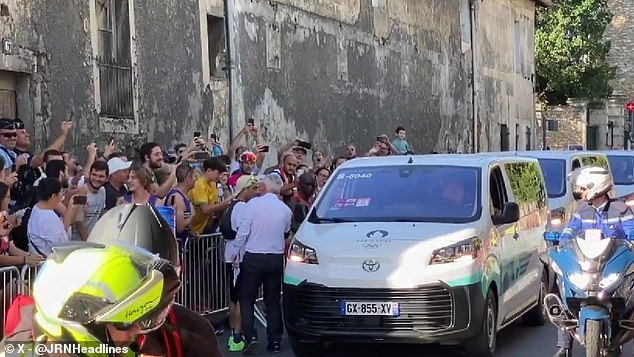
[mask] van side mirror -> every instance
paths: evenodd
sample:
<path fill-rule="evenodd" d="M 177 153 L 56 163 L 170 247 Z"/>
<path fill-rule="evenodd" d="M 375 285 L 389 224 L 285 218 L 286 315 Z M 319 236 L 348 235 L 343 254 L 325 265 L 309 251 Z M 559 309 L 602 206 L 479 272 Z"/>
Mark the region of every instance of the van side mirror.
<path fill-rule="evenodd" d="M 508 224 L 513 223 L 519 221 L 520 217 L 520 212 L 519 205 L 514 202 L 507 202 L 504 206 L 502 212 L 498 214 L 492 216 L 492 220 L 495 225 Z"/>

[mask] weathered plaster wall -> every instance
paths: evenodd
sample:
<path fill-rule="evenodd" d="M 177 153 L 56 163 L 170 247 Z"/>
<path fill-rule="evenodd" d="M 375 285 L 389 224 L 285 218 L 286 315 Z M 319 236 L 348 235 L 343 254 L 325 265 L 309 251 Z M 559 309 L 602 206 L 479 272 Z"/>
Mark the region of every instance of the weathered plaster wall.
<path fill-rule="evenodd" d="M 67 142 L 67 149 L 72 150 L 81 156 L 85 154 L 85 146 L 94 140 L 98 130 L 98 118 L 94 103 L 94 81 L 92 69 L 92 54 L 90 36 L 90 16 L 88 2 L 79 0 L 49 0 L 31 5 L 31 13 L 37 38 L 39 57 L 38 71 L 41 90 L 41 123 L 36 123 L 35 138 L 40 148 L 48 144 L 58 135 L 61 121 L 66 120 L 71 110 L 74 111 L 72 135 Z"/>
<path fill-rule="evenodd" d="M 297 135 L 315 142 L 315 147 L 331 154 L 340 153 L 343 146 L 351 142 L 359 145 L 361 150 L 367 150 L 376 136 L 384 133 L 391 136 L 397 124 L 408 128 L 408 136 L 417 151 L 457 149 L 468 151 L 470 144 L 469 92 L 465 58 L 461 51 L 460 25 L 458 13 L 459 2 L 442 0 L 424 1 L 412 0 L 390 1 L 371 1 L 237 0 L 240 30 L 238 38 L 242 103 L 246 117 L 252 116 L 263 123 L 265 140 L 283 144 Z"/>
<path fill-rule="evenodd" d="M 204 84 L 201 43 L 200 8 L 198 0 L 172 0 L 157 2 L 149 2 L 145 0 L 135 0 L 136 37 L 138 68 L 140 127 L 149 139 L 166 144 L 173 144 L 185 140 L 190 141 L 195 131 L 208 132 L 208 127 L 212 124 L 213 106 L 211 90 Z"/>
<path fill-rule="evenodd" d="M 477 16 L 476 45 L 478 82 L 478 103 L 479 127 L 478 134 L 480 151 L 500 151 L 500 131 L 502 123 L 509 127 L 509 148 L 514 151 L 518 137 L 517 149 L 525 150 L 528 139 L 526 134 L 527 128 L 531 129 L 530 147 L 534 149 L 536 142 L 536 126 L 533 94 L 534 80 L 534 23 L 535 5 L 532 1 L 516 0 L 492 0 L 477 3 Z M 516 124 L 520 125 L 516 132 Z"/>
<path fill-rule="evenodd" d="M 613 14 L 612 22 L 606 31 L 606 36 L 611 42 L 611 51 L 609 57 L 611 64 L 617 67 L 617 73 L 616 78 L 612 83 L 615 97 L 623 97 L 623 105 L 627 99 L 634 99 L 634 67 L 631 63 L 634 63 L 634 2 L 630 0 L 609 0 L 610 9 Z"/>

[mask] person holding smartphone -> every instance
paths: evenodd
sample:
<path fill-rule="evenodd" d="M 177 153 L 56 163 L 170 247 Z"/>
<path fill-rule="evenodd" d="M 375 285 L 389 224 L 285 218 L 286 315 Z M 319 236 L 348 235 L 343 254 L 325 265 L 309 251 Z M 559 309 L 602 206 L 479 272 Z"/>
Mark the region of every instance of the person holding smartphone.
<path fill-rule="evenodd" d="M 73 196 L 70 200 L 69 206 L 61 219 L 55 212 L 63 200 L 62 185 L 58 179 L 53 177 L 48 177 L 41 180 L 37 187 L 38 202 L 32 209 L 28 223 L 27 232 L 29 240 L 29 252 L 32 254 L 38 254 L 44 257 L 50 255 L 54 245 L 68 241 L 68 231 L 77 213 L 83 206 L 82 199 L 77 196 Z"/>

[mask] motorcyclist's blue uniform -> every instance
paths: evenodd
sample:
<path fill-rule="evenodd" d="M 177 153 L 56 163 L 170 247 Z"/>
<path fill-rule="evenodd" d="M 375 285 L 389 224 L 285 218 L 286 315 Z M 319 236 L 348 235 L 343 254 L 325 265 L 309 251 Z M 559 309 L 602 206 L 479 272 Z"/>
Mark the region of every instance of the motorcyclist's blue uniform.
<path fill-rule="evenodd" d="M 634 214 L 631 208 L 621 201 L 613 199 L 609 199 L 605 204 L 597 208 L 589 204 L 585 204 L 581 201 L 579 202 L 580 206 L 571 218 L 568 224 L 560 236 L 560 244 L 565 244 L 566 241 L 574 238 L 589 229 L 598 229 L 602 231 L 603 236 L 615 239 L 634 239 Z M 559 328 L 557 347 L 570 349 L 572 346 L 572 336 L 565 330 Z"/>

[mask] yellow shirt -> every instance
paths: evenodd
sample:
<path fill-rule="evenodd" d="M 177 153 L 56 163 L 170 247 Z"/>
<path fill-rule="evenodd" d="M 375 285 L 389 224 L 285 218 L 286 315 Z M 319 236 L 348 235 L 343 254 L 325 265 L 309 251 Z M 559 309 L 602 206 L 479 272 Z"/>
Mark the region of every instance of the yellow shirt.
<path fill-rule="evenodd" d="M 191 231 L 198 234 L 202 233 L 211 218 L 211 215 L 206 215 L 202 213 L 201 205 L 209 204 L 213 205 L 218 203 L 218 196 L 216 182 L 209 182 L 202 176 L 197 179 L 193 188 L 189 191 L 188 195 L 195 209 L 195 215 L 192 220 Z"/>

